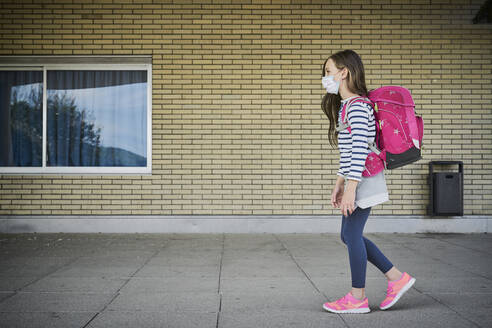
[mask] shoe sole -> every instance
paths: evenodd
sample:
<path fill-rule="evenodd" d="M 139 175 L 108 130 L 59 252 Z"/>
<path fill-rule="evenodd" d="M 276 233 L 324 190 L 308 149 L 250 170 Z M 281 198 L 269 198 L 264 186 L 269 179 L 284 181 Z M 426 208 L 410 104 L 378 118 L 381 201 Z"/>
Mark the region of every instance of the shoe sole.
<path fill-rule="evenodd" d="M 383 307 L 380 307 L 381 310 L 385 310 L 389 308 L 395 304 L 401 297 L 402 295 L 412 287 L 416 280 L 415 278 L 411 278 L 408 283 L 404 286 L 390 303 Z"/>
<path fill-rule="evenodd" d="M 366 313 L 370 312 L 370 309 L 368 308 L 350 309 L 344 310 L 337 310 L 328 308 L 323 305 L 323 308 L 327 311 L 335 313 Z"/>

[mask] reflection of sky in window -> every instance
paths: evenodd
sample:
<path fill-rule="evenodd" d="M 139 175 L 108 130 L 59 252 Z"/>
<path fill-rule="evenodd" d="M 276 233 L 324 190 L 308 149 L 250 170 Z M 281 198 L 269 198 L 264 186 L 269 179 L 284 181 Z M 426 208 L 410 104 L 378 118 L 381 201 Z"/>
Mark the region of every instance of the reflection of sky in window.
<path fill-rule="evenodd" d="M 74 105 L 80 110 L 85 109 L 89 119 L 95 123 L 95 130 L 101 127 L 101 145 L 105 147 L 114 147 L 124 149 L 144 157 L 147 157 L 146 141 L 147 137 L 146 120 L 147 113 L 146 109 L 147 105 L 147 82 L 105 87 L 63 90 L 55 90 L 58 92 L 67 92 L 67 96 L 74 99 Z M 50 89 L 50 95 L 55 91 Z"/>
<path fill-rule="evenodd" d="M 14 105 L 14 101 L 23 101 L 29 104 L 30 108 L 36 109 L 33 107 L 37 105 L 32 101 L 37 98 L 38 93 L 42 92 L 42 83 L 30 83 L 32 84 L 27 84 L 12 86 L 11 90 L 10 99 L 10 105 Z M 14 99 L 14 93 L 17 93 L 17 97 L 18 98 Z M 31 95 L 32 91 L 34 94 L 34 99 Z"/>

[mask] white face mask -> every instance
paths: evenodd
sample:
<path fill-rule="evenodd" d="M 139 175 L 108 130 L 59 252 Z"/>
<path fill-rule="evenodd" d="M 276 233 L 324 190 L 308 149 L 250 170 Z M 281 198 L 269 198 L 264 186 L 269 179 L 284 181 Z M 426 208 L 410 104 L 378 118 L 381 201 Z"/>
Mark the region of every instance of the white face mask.
<path fill-rule="evenodd" d="M 339 88 L 341 81 L 335 81 L 334 79 L 334 75 L 330 75 L 322 77 L 322 83 L 328 93 L 337 94 L 338 94 Z"/>
<path fill-rule="evenodd" d="M 328 75 L 330 76 L 326 76 L 322 77 L 322 83 L 324 87 L 327 91 L 328 93 L 337 94 L 338 94 L 339 87 L 340 85 L 340 81 L 335 81 L 333 75 Z"/>

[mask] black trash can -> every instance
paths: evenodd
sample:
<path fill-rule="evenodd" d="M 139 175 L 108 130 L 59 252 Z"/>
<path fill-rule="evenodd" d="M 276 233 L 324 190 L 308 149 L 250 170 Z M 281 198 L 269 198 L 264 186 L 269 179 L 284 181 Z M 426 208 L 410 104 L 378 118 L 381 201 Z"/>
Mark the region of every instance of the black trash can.
<path fill-rule="evenodd" d="M 463 161 L 430 161 L 429 164 L 430 201 L 428 211 L 428 215 L 441 216 L 449 216 L 454 215 L 463 216 Z M 459 165 L 459 172 L 434 172 L 434 165 Z"/>

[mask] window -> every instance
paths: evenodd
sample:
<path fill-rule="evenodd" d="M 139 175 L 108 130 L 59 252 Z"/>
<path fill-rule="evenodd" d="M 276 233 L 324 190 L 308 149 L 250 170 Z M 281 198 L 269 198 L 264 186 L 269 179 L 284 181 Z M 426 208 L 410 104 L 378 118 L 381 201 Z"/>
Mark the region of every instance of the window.
<path fill-rule="evenodd" d="M 0 62 L 0 174 L 151 174 L 151 64 L 124 63 L 124 59 L 112 60 L 108 63 L 97 63 L 97 58 L 89 57 L 85 61 L 77 57 L 72 58 L 66 57 L 56 59 L 58 63 L 35 63 L 29 66 L 27 62 L 6 64 L 7 59 L 3 56 Z M 39 62 L 45 57 L 37 57 Z"/>

